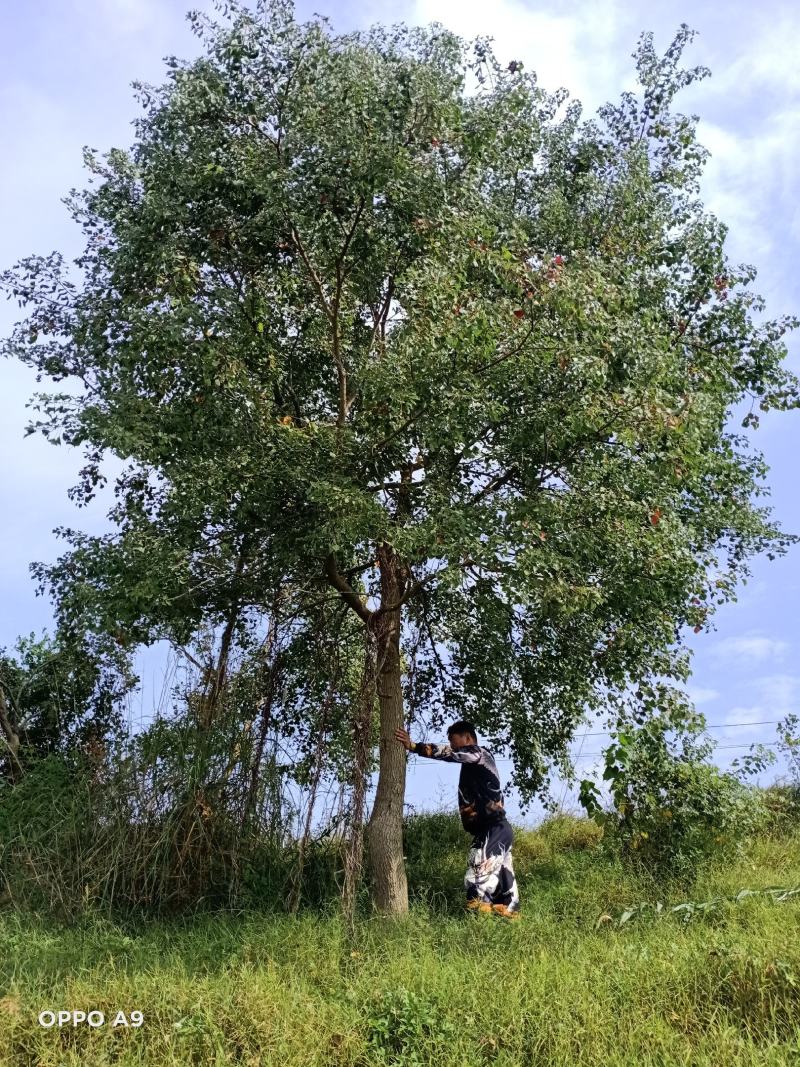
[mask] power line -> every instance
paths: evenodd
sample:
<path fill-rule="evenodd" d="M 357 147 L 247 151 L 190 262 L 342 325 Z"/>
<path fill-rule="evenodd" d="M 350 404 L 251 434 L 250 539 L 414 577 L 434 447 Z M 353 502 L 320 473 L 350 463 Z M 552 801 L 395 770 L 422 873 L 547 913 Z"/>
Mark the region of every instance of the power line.
<path fill-rule="evenodd" d="M 743 745 L 717 745 L 715 751 L 730 749 L 749 749 L 752 745 L 741 744 Z M 767 747 L 772 747 L 778 744 L 777 740 L 769 742 L 759 741 L 752 744 L 761 744 Z M 585 753 L 583 757 L 596 756 L 601 756 L 605 754 L 602 750 L 601 752 Z M 511 760 L 505 760 L 502 762 L 514 762 Z"/>
<path fill-rule="evenodd" d="M 750 748 L 750 745 L 721 745 L 716 747 L 721 750 L 721 749 Z M 773 747 L 775 746 L 780 742 L 774 741 L 767 742 L 762 741 L 754 743 L 762 744 L 766 747 Z"/>
<path fill-rule="evenodd" d="M 458 761 L 451 761 L 431 759 L 420 757 L 424 762 L 419 762 L 414 765 L 429 768 L 433 768 L 437 763 L 440 765 Z M 740 745 L 717 745 L 715 750 L 748 749 L 752 747 L 751 745 L 744 744 Z M 602 756 L 606 752 L 600 751 L 580 754 L 576 754 L 576 758 L 584 758 Z M 752 744 L 761 744 L 767 747 L 773 747 L 779 743 L 778 741 L 759 741 Z M 509 764 L 515 762 L 509 758 L 496 758 L 494 763 L 501 764 Z"/>
<path fill-rule="evenodd" d="M 725 723 L 707 724 L 702 732 L 706 732 L 711 729 L 732 729 L 745 727 L 777 724 L 783 720 L 762 720 L 758 721 L 748 721 L 737 723 Z M 580 757 L 583 743 L 586 737 L 603 737 L 610 736 L 611 731 L 601 731 L 599 732 L 585 732 L 580 738 L 581 748 L 577 756 Z M 734 746 L 718 745 L 717 749 L 736 748 L 749 748 L 749 745 Z M 494 761 L 500 763 L 512 763 L 513 760 L 506 758 L 499 758 Z M 752 742 L 768 745 L 774 745 L 778 743 L 774 742 Z M 601 753 L 585 753 L 584 756 L 604 755 Z"/>
<path fill-rule="evenodd" d="M 764 720 L 762 721 L 749 721 L 738 723 L 729 723 L 707 724 L 706 729 L 727 729 L 747 726 L 768 725 L 776 724 L 783 720 Z M 595 736 L 608 736 L 610 731 L 603 731 L 585 734 L 584 736 L 594 737 Z"/>

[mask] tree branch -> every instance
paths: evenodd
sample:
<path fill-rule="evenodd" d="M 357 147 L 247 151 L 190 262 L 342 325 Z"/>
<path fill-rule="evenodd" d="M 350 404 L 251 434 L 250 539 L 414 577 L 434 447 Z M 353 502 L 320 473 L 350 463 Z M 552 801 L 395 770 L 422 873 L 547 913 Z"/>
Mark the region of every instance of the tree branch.
<path fill-rule="evenodd" d="M 388 278 L 387 291 L 383 304 L 380 308 L 373 308 L 373 328 L 367 355 L 372 351 L 376 336 L 380 330 L 380 335 L 382 344 L 385 348 L 386 321 L 394 291 L 395 283 L 394 275 L 390 274 Z"/>
<path fill-rule="evenodd" d="M 510 482 L 517 472 L 516 470 L 512 468 L 490 480 L 488 484 L 470 499 L 468 503 L 475 504 L 497 489 Z"/>
<path fill-rule="evenodd" d="M 301 240 L 300 236 L 293 223 L 288 219 L 291 232 L 292 238 L 296 245 L 303 261 L 312 279 L 315 288 L 319 296 L 326 315 L 332 324 L 334 321 L 334 314 L 326 296 L 322 282 Z"/>
<path fill-rule="evenodd" d="M 333 588 L 337 590 L 342 599 L 364 622 L 369 622 L 374 614 L 363 603 L 358 595 L 338 571 L 334 554 L 330 553 L 327 557 L 325 563 L 325 574 L 328 581 Z"/>

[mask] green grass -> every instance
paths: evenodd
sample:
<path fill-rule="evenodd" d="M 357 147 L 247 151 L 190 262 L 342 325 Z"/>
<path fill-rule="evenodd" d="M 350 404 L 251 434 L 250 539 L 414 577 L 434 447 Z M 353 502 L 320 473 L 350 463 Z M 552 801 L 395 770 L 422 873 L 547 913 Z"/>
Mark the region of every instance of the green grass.
<path fill-rule="evenodd" d="M 658 1067 L 676 1064 L 715 1067 L 800 1064 L 800 901 L 752 897 L 682 922 L 675 916 L 596 926 L 598 916 L 647 899 L 668 904 L 735 894 L 739 889 L 800 885 L 800 836 L 761 839 L 735 860 L 710 866 L 687 891 L 634 877 L 566 819 L 538 833 L 518 833 L 518 872 L 525 916 L 515 925 L 493 916 L 464 915 L 457 909 L 467 841 L 452 833 L 452 822 L 439 815 L 410 829 L 407 849 L 415 902 L 405 920 L 361 919 L 352 938 L 335 913 L 208 915 L 190 920 L 119 925 L 99 918 L 63 928 L 43 918 L 6 911 L 0 920 L 0 1063 L 22 1067 L 68 1065 L 338 1065 L 454 1065 Z M 42 1009 L 144 1012 L 142 1028 L 40 1028 L 36 1018 Z M 433 838 L 449 849 L 437 865 L 428 852 Z"/>

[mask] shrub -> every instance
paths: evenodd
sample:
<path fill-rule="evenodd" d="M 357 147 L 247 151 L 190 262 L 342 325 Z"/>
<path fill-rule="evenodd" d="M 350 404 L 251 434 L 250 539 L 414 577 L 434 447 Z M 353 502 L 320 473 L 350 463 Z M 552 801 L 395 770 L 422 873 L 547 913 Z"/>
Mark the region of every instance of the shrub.
<path fill-rule="evenodd" d="M 410 898 L 439 910 L 463 906 L 463 881 L 471 838 L 464 830 L 456 813 L 444 811 L 410 815 L 404 822 L 404 848 Z"/>
<path fill-rule="evenodd" d="M 369 1005 L 365 1028 L 371 1063 L 391 1065 L 398 1067 L 420 1067 L 431 1062 L 437 1048 L 443 1055 L 457 1034 L 455 1026 L 442 1013 L 435 1002 L 420 994 L 401 987 L 374 994 Z"/>
<path fill-rule="evenodd" d="M 560 813 L 546 818 L 537 831 L 555 852 L 581 851 L 595 848 L 603 838 L 604 830 L 596 821 L 566 813 Z"/>
<path fill-rule="evenodd" d="M 552 854 L 552 849 L 539 830 L 514 830 L 515 836 L 513 851 L 514 864 L 517 875 L 523 877 L 533 872 L 535 868 L 550 861 Z"/>
<path fill-rule="evenodd" d="M 271 764 L 263 762 L 255 801 L 250 805 L 249 779 L 232 765 L 230 756 L 237 739 L 224 721 L 214 731 L 202 731 L 185 719 L 156 721 L 147 731 L 106 751 L 102 762 L 73 754 L 54 754 L 30 763 L 18 782 L 0 781 L 0 876 L 4 898 L 22 906 L 46 909 L 70 918 L 90 908 L 108 913 L 184 911 L 212 907 L 284 907 L 297 869 L 297 847 L 276 815 L 281 782 L 269 782 Z M 300 903 L 320 904 L 327 895 L 337 896 L 335 846 L 307 846 Z"/>
<path fill-rule="evenodd" d="M 69 902 L 82 899 L 84 893 L 86 857 L 96 831 L 92 817 L 89 785 L 90 779 L 85 764 L 61 754 L 54 754 L 36 761 L 18 783 L 3 781 L 0 787 L 0 876 L 5 900 L 32 906 L 70 911 Z"/>
<path fill-rule="evenodd" d="M 776 783 L 761 790 L 761 800 L 767 814 L 767 823 L 766 828 L 773 833 L 782 833 L 791 828 L 800 826 L 800 784 L 790 783 Z"/>
<path fill-rule="evenodd" d="M 766 826 L 769 816 L 759 791 L 707 761 L 714 743 L 695 741 L 701 725 L 693 723 L 680 739 L 682 751 L 674 752 L 667 734 L 676 729 L 676 720 L 668 714 L 660 714 L 640 726 L 617 731 L 614 743 L 606 750 L 604 779 L 610 783 L 612 806 L 604 810 L 598 802 L 598 791 L 590 780 L 581 783 L 581 802 L 594 819 L 609 832 L 627 858 L 661 873 L 692 877 L 703 862 L 722 852 L 739 851 L 745 839 Z"/>

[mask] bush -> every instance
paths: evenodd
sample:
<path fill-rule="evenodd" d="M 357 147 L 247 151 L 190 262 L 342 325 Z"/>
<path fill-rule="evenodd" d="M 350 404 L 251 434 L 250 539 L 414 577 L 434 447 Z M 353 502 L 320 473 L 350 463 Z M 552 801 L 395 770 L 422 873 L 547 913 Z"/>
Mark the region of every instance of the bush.
<path fill-rule="evenodd" d="M 552 849 L 539 830 L 514 830 L 515 835 L 513 854 L 515 871 L 518 877 L 525 877 L 534 872 L 536 868 L 551 861 L 552 857 Z"/>
<path fill-rule="evenodd" d="M 439 1005 L 429 998 L 400 986 L 400 988 L 375 993 L 367 1007 L 366 1037 L 371 1063 L 397 1067 L 420 1067 L 431 1062 L 436 1053 L 444 1056 L 458 1033 L 454 1024 L 445 1017 Z"/>
<path fill-rule="evenodd" d="M 787 830 L 800 825 L 800 784 L 791 783 L 787 784 L 777 783 L 761 790 L 761 800 L 767 814 L 766 829 L 774 833 L 783 833 Z"/>
<path fill-rule="evenodd" d="M 603 838 L 604 832 L 603 827 L 593 820 L 564 813 L 559 813 L 544 820 L 537 832 L 554 852 L 582 851 L 595 848 Z"/>
<path fill-rule="evenodd" d="M 4 780 L 0 788 L 0 875 L 2 879 L 4 900 L 53 910 L 70 911 L 70 901 L 80 901 L 84 893 L 84 862 L 96 831 L 92 815 L 88 773 L 85 765 L 64 755 L 51 755 L 37 761 L 16 784 Z"/>
<path fill-rule="evenodd" d="M 141 735 L 106 751 L 102 760 L 57 753 L 30 763 L 19 782 L 0 781 L 0 876 L 4 899 L 20 906 L 51 911 L 69 919 L 88 909 L 117 914 L 136 912 L 163 913 L 222 907 L 285 908 L 298 866 L 297 845 L 287 833 L 279 782 L 270 782 L 270 763 L 263 762 L 252 804 L 249 778 L 229 758 L 238 740 L 228 723 L 204 732 L 187 720 L 159 720 Z M 337 897 L 336 868 L 341 866 L 335 844 L 308 844 L 299 904 L 319 905 L 329 896 Z"/>
<path fill-rule="evenodd" d="M 613 806 L 603 811 L 597 801 L 598 791 L 591 781 L 581 783 L 581 803 L 617 844 L 626 858 L 662 874 L 691 878 L 703 863 L 720 853 L 738 852 L 746 839 L 767 826 L 770 817 L 759 790 L 745 784 L 733 774 L 723 772 L 706 760 L 714 744 L 697 742 L 692 735 L 699 732 L 699 726 L 693 727 L 681 739 L 682 751 L 674 752 L 666 735 L 677 727 L 674 718 L 659 714 L 641 726 L 618 731 L 615 742 L 606 751 L 605 780 L 610 782 Z"/>
<path fill-rule="evenodd" d="M 410 899 L 440 911 L 463 906 L 464 889 L 463 883 L 471 837 L 464 831 L 459 816 L 454 812 L 441 811 L 408 816 L 404 822 L 404 847 Z"/>
<path fill-rule="evenodd" d="M 166 911 L 229 900 L 237 856 L 235 831 L 223 813 L 215 817 L 195 803 L 166 804 L 148 813 L 137 811 L 133 799 L 142 800 L 142 792 L 133 788 L 129 765 L 121 764 L 112 777 L 98 781 L 96 766 L 52 755 L 31 765 L 24 777 L 12 787 L 5 787 L 0 804 L 0 866 L 6 897 L 18 905 L 45 909 L 70 918 L 89 907 L 118 912 L 134 910 Z"/>

